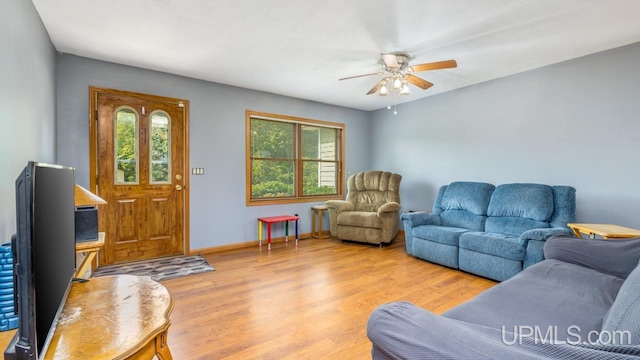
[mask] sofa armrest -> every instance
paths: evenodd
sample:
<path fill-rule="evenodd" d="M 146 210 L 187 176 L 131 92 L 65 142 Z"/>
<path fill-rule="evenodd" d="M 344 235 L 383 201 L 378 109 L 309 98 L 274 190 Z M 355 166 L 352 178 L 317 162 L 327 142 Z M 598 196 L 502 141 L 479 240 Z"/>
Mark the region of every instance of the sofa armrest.
<path fill-rule="evenodd" d="M 626 279 L 631 272 L 638 264 L 640 260 L 640 238 L 619 240 L 585 239 L 572 236 L 555 236 L 548 239 L 544 245 L 544 254 L 545 258 L 558 260 L 591 268 L 600 272 Z"/>
<path fill-rule="evenodd" d="M 570 229 L 565 227 L 557 227 L 555 228 L 539 228 L 526 231 L 519 237 L 519 242 L 526 250 L 523 266 L 523 269 L 544 260 L 543 248 L 545 243 L 550 237 L 560 235 L 571 235 L 572 233 Z"/>
<path fill-rule="evenodd" d="M 404 223 L 409 222 L 412 227 L 423 225 L 441 225 L 441 221 L 440 216 L 436 214 L 419 211 L 417 212 L 409 212 L 401 214 L 401 220 L 406 221 Z"/>
<path fill-rule="evenodd" d="M 352 211 L 355 209 L 355 205 L 353 203 L 343 200 L 330 200 L 325 202 L 325 207 L 326 205 L 328 209 L 332 209 L 339 213 L 345 211 Z"/>
<path fill-rule="evenodd" d="M 407 302 L 395 302 L 383 305 L 374 310 L 370 316 L 367 325 L 367 335 L 373 345 L 372 356 L 374 360 L 379 359 L 445 359 L 482 358 L 510 358 L 507 351 L 509 347 L 501 342 L 500 331 L 448 318 L 438 315 Z"/>
<path fill-rule="evenodd" d="M 396 202 L 388 202 L 384 204 L 378 209 L 378 215 L 380 216 L 384 213 L 394 212 L 398 212 L 400 209 L 400 204 Z"/>
<path fill-rule="evenodd" d="M 592 346 L 577 344 L 575 338 L 559 339 L 541 339 L 538 333 L 525 334 L 515 327 L 491 328 L 437 315 L 407 302 L 397 302 L 383 305 L 374 310 L 367 323 L 367 335 L 373 344 L 372 359 L 414 359 L 418 360 L 439 359 L 534 359 L 542 360 L 561 359 L 635 359 L 640 352 L 640 348 L 633 346 Z"/>

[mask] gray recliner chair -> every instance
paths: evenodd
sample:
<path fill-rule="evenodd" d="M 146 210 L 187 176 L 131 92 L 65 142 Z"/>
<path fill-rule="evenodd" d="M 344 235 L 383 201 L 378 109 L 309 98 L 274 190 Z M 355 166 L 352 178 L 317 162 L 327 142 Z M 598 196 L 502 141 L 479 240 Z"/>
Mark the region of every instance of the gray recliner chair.
<path fill-rule="evenodd" d="M 325 202 L 329 212 L 331 236 L 345 240 L 376 244 L 390 243 L 395 237 L 398 231 L 400 203 L 399 186 L 402 179 L 401 175 L 382 171 L 366 171 L 349 176 L 347 187 L 348 192 L 345 200 L 332 200 Z"/>

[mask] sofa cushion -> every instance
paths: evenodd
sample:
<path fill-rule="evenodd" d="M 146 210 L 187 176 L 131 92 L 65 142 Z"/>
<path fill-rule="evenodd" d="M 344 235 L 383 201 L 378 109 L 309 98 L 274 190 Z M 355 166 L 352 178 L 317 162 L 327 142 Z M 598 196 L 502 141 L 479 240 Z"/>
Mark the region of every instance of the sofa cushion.
<path fill-rule="evenodd" d="M 499 329 L 505 327 L 507 331 L 513 331 L 513 326 L 539 326 L 544 333 L 550 326 L 555 326 L 559 340 L 567 340 L 567 335 L 579 333 L 584 340 L 590 331 L 598 331 L 602 326 L 602 320 L 614 301 L 615 297 L 623 283 L 623 279 L 580 266 L 556 260 L 545 260 L 527 268 L 513 277 L 480 294 L 470 301 L 448 310 L 442 316 Z"/>
<path fill-rule="evenodd" d="M 484 230 L 486 218 L 486 216 L 482 215 L 477 215 L 471 212 L 464 210 L 450 210 L 448 211 L 443 211 L 440 215 L 441 222 L 443 226 L 463 228 L 470 230 L 480 231 Z"/>
<path fill-rule="evenodd" d="M 516 217 L 487 217 L 485 224 L 485 231 L 490 232 L 508 234 L 512 236 L 519 236 L 526 231 L 533 229 L 545 228 L 549 228 L 549 223 L 526 218 Z"/>
<path fill-rule="evenodd" d="M 550 219 L 554 211 L 554 195 L 552 186 L 540 184 L 531 184 L 516 183 L 499 185 L 493 193 L 487 210 L 488 218 L 485 225 L 485 232 L 504 233 L 518 236 L 528 230 L 538 228 L 548 228 Z"/>
<path fill-rule="evenodd" d="M 377 213 L 378 212 L 371 212 L 352 211 L 348 212 L 345 212 L 338 214 L 337 221 L 338 225 L 343 226 L 353 226 L 375 228 L 382 228 L 383 225 L 381 220 Z"/>
<path fill-rule="evenodd" d="M 628 332 L 629 338 L 612 336 L 612 340 L 617 341 L 616 345 L 640 345 L 640 263 L 629 275 L 621 287 L 613 304 L 604 318 L 602 327 L 602 331 L 610 335 L 620 331 Z"/>
<path fill-rule="evenodd" d="M 465 249 L 505 258 L 512 260 L 521 261 L 524 259 L 526 248 L 521 245 L 518 237 L 514 237 L 507 234 L 478 232 L 467 232 L 460 235 L 459 242 L 459 247 Z"/>
<path fill-rule="evenodd" d="M 354 207 L 354 211 L 367 212 L 377 212 L 380 207 L 386 203 L 384 202 L 374 202 L 370 203 L 361 202 L 357 203 L 356 203 Z"/>
<path fill-rule="evenodd" d="M 433 225 L 422 225 L 414 228 L 412 232 L 414 238 L 419 238 L 428 240 L 448 245 L 454 246 L 458 246 L 458 240 L 461 234 L 468 231 L 468 229 Z"/>
<path fill-rule="evenodd" d="M 484 230 L 487 208 L 495 186 L 490 184 L 477 182 L 454 182 L 450 184 L 442 187 L 434 205 L 434 213 L 440 214 L 442 225 L 452 227 L 466 228 L 472 230 L 480 231 Z M 442 195 L 440 199 L 440 192 Z"/>
<path fill-rule="evenodd" d="M 532 219 L 540 221 L 549 221 L 554 210 L 553 191 L 551 186 L 540 184 L 532 184 L 515 183 L 499 185 L 494 191 L 488 206 L 487 216 L 514 217 L 519 217 Z"/>
<path fill-rule="evenodd" d="M 493 192 L 496 187 L 491 184 L 476 182 L 452 182 L 446 189 L 442 199 L 440 207 L 444 210 L 465 210 L 477 215 L 487 215 L 487 208 Z"/>

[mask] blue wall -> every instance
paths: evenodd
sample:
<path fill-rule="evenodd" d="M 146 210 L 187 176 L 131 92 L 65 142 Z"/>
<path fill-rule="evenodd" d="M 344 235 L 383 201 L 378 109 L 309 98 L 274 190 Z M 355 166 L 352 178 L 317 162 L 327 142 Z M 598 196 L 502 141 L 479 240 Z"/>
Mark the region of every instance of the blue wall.
<path fill-rule="evenodd" d="M 333 106 L 62 54 L 57 55 L 31 1 L 4 0 L 0 4 L 0 115 L 3 127 L 0 141 L 0 243 L 15 231 L 14 179 L 28 160 L 63 163 L 77 168 L 76 179 L 81 184 L 88 187 L 88 89 L 89 85 L 189 99 L 191 105 L 190 130 L 190 163 L 192 167 L 205 167 L 205 176 L 191 176 L 191 249 L 199 249 L 253 240 L 257 237 L 256 218 L 261 215 L 298 212 L 302 217 L 302 232 L 310 231 L 310 204 L 245 207 L 244 178 L 244 111 L 248 109 L 343 123 L 347 125 L 346 169 L 355 172 L 372 168 L 394 171 L 404 175 L 401 190 L 404 209 L 430 209 L 438 186 L 457 180 L 487 181 L 496 184 L 511 182 L 533 182 L 574 185 L 578 191 L 578 222 L 608 222 L 640 228 L 640 194 L 638 190 L 640 142 L 640 74 L 636 65 L 640 60 L 640 43 L 441 94 L 398 106 L 398 116 L 386 110 L 367 112 Z"/>
<path fill-rule="evenodd" d="M 0 5 L 0 122 L 2 129 L 0 133 L 0 244 L 8 241 L 16 229 L 15 206 L 15 179 L 29 160 L 53 163 L 55 158 L 55 52 L 48 35 L 31 1 L 19 0 L 1 0 Z"/>
<path fill-rule="evenodd" d="M 578 222 L 613 223 L 640 229 L 640 81 L 640 42 L 632 45 L 588 56 L 400 105 L 396 116 L 386 109 L 372 112 L 372 143 L 386 143 L 373 148 L 372 167 L 391 169 L 404 175 L 401 191 L 403 209 L 430 209 L 439 186 L 458 180 L 483 181 L 498 184 L 512 182 L 532 182 L 573 185 L 577 190 L 577 218 Z"/>
<path fill-rule="evenodd" d="M 192 250 L 248 241 L 257 240 L 257 217 L 264 216 L 299 213 L 301 217 L 301 232 L 310 232 L 310 203 L 246 207 L 245 202 L 245 113 L 246 109 L 326 121 L 346 123 L 346 170 L 353 172 L 369 169 L 371 161 L 369 139 L 370 125 L 368 112 L 339 107 L 157 72 L 69 55 L 60 54 L 57 58 L 57 100 L 58 134 L 57 149 L 60 161 L 71 164 L 77 169 L 76 179 L 82 185 L 89 187 L 89 150 L 88 87 L 95 86 L 185 99 L 190 101 L 190 120 L 189 134 L 191 167 L 205 167 L 205 175 L 190 177 L 190 244 Z M 274 231 L 273 236 L 282 236 L 284 231 Z"/>

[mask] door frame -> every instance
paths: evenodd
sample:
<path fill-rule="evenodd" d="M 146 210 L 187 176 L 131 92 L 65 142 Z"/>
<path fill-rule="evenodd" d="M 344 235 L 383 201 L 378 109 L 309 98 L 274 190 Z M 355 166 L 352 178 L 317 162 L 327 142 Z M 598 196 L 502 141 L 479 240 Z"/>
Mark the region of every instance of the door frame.
<path fill-rule="evenodd" d="M 184 141 L 183 166 L 183 190 L 184 194 L 183 215 L 183 250 L 185 255 L 191 255 L 190 246 L 190 209 L 189 205 L 190 183 L 189 144 L 189 101 L 187 100 L 167 97 L 99 87 L 89 86 L 89 145 L 90 166 L 89 170 L 90 188 L 91 192 L 96 193 L 97 187 L 97 111 L 97 98 L 99 93 L 148 99 L 154 101 L 177 104 L 182 102 L 183 116 L 183 137 Z"/>

